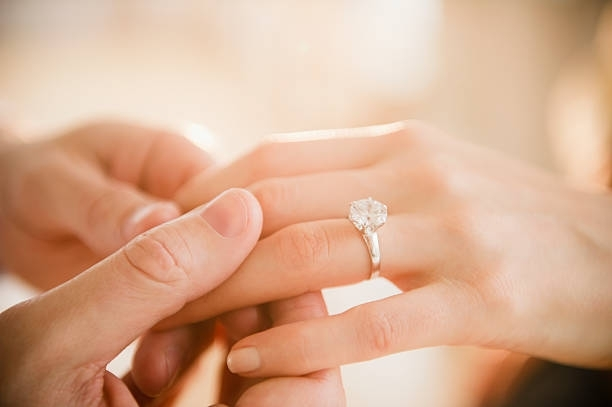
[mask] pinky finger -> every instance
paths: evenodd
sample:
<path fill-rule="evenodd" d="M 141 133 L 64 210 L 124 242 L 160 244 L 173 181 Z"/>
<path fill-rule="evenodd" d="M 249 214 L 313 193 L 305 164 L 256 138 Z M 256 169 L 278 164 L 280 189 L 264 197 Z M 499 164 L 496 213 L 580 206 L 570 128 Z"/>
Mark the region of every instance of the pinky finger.
<path fill-rule="evenodd" d="M 438 283 L 382 300 L 358 306 L 342 314 L 279 326 L 243 339 L 234 346 L 228 358 L 231 362 L 230 367 L 233 372 L 247 377 L 298 376 L 345 364 L 367 360 L 406 350 L 437 345 L 466 343 L 466 334 L 473 334 L 473 327 L 470 323 L 471 316 L 465 309 L 466 304 L 451 285 Z"/>

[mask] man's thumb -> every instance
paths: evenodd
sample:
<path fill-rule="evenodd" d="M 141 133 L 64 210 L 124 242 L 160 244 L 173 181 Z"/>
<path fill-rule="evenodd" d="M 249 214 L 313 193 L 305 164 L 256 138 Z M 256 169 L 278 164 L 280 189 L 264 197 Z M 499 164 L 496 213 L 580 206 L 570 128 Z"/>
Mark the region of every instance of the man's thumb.
<path fill-rule="evenodd" d="M 23 325 L 40 332 L 30 332 L 45 339 L 46 354 L 61 354 L 74 360 L 75 365 L 109 361 L 126 346 L 158 321 L 180 310 L 184 304 L 210 291 L 222 282 L 237 268 L 252 249 L 259 238 L 262 222 L 261 209 L 256 199 L 247 191 L 235 189 L 222 194 L 207 205 L 197 208 L 183 216 L 140 235 L 114 254 L 73 279 L 22 308 L 27 314 Z"/>

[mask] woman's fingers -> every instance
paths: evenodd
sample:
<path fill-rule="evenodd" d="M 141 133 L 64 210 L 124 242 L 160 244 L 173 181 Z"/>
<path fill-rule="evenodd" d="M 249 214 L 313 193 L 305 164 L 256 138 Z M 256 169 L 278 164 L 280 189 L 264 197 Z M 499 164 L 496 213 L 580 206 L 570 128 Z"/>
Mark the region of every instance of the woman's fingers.
<path fill-rule="evenodd" d="M 195 321 L 225 313 L 230 310 L 292 297 L 328 286 L 346 284 L 365 279 L 368 275 L 369 262 L 365 245 L 356 229 L 346 220 L 328 220 L 290 226 L 259 242 L 255 248 L 236 272 L 233 279 L 228 280 L 225 287 L 216 292 L 198 299 L 187 305 L 177 314 L 159 324 L 157 328 L 165 328 Z"/>
<path fill-rule="evenodd" d="M 264 220 L 263 237 L 292 224 L 327 219 L 337 219 L 347 217 L 350 203 L 355 200 L 371 197 L 381 200 L 390 208 L 390 213 L 400 213 L 407 206 L 404 199 L 406 191 L 397 191 L 392 180 L 387 182 L 389 172 L 378 171 L 372 167 L 365 170 L 353 170 L 329 172 L 304 175 L 288 178 L 272 178 L 257 182 L 248 188 L 257 198 L 265 215 Z"/>
<path fill-rule="evenodd" d="M 272 326 L 276 327 L 300 321 L 321 318 L 328 315 L 326 306 L 320 291 L 306 293 L 292 298 L 274 302 L 268 305 L 268 312 L 272 321 Z M 230 354 L 227 359 L 228 368 L 233 372 L 242 371 L 240 363 L 252 363 L 256 361 L 249 360 L 249 356 L 258 356 L 249 354 L 250 348 L 243 348 L 242 355 L 240 350 L 234 353 L 234 357 Z"/>
<path fill-rule="evenodd" d="M 345 406 L 345 399 L 340 372 L 338 368 L 321 370 L 301 377 L 286 377 L 269 379 L 251 386 L 239 399 L 237 405 L 271 407 L 298 406 Z M 327 316 L 327 310 L 321 293 L 317 291 L 305 294 L 292 298 L 271 303 L 267 306 L 268 312 L 274 326 L 280 326 L 294 322 L 321 318 Z M 228 367 L 234 371 L 232 359 L 228 357 Z"/>
<path fill-rule="evenodd" d="M 366 360 L 405 350 L 443 344 L 466 343 L 466 335 L 476 335 L 469 310 L 473 309 L 465 299 L 470 297 L 464 295 L 449 284 L 437 283 L 413 291 L 359 306 L 339 315 L 309 320 L 276 327 L 241 340 L 233 348 L 228 358 L 232 361 L 229 365 L 233 372 L 249 377 L 288 376 L 298 376 L 334 366 Z"/>
<path fill-rule="evenodd" d="M 177 314 L 159 324 L 158 328 L 167 328 L 208 318 L 234 309 L 291 297 L 325 288 L 358 282 L 368 278 L 371 270 L 371 262 L 367 248 L 360 232 L 346 218 L 298 224 L 287 227 L 261 241 L 237 271 L 224 283 L 208 294 L 188 304 Z M 403 289 L 415 288 L 434 278 L 429 271 L 436 269 L 452 246 L 453 235 L 448 232 L 443 219 L 421 216 L 404 215 L 389 217 L 387 224 L 378 230 L 381 253 L 381 275 L 394 281 Z"/>
<path fill-rule="evenodd" d="M 207 201 L 220 192 L 230 187 L 246 187 L 256 182 L 267 178 L 290 177 L 307 174 L 364 168 L 377 162 L 381 156 L 390 153 L 388 143 L 381 142 L 377 137 L 363 137 L 386 132 L 390 134 L 400 129 L 401 125 L 396 124 L 388 126 L 377 126 L 347 130 L 330 130 L 313 134 L 313 137 L 322 137 L 317 140 L 289 142 L 282 143 L 274 142 L 263 144 L 253 151 L 237 160 L 228 166 L 214 171 L 207 171 L 196 177 L 177 193 L 176 198 L 183 208 L 189 209 Z M 345 132 L 348 138 L 329 138 Z"/>

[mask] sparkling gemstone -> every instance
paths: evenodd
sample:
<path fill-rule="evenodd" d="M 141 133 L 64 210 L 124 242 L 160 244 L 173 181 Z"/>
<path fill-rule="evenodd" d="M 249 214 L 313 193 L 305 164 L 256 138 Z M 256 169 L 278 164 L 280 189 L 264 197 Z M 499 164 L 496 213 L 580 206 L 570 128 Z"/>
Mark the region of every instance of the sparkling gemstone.
<path fill-rule="evenodd" d="M 370 197 L 370 198 L 360 200 L 352 202 L 350 206 L 349 219 L 355 226 L 359 230 L 367 234 L 373 233 L 385 223 L 387 219 L 387 206 L 375 200 Z"/>

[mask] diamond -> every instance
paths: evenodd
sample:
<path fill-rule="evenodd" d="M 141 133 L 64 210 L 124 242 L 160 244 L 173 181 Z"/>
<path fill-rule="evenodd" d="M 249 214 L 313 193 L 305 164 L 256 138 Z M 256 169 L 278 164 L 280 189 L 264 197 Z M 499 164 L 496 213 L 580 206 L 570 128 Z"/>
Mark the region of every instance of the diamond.
<path fill-rule="evenodd" d="M 372 234 L 379 228 L 384 225 L 387 219 L 387 206 L 369 197 L 369 198 L 352 202 L 350 206 L 349 219 L 357 229 L 361 231 L 365 234 Z"/>

